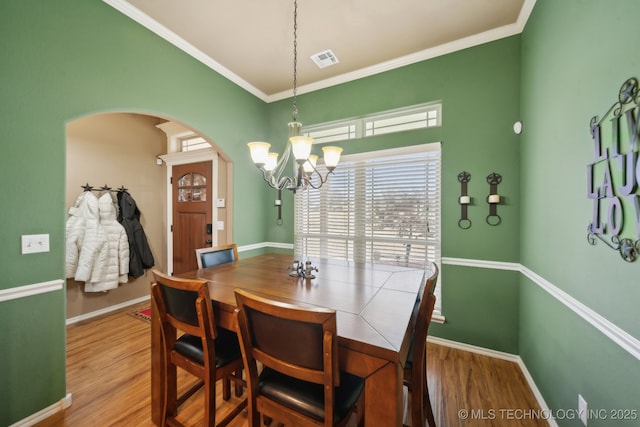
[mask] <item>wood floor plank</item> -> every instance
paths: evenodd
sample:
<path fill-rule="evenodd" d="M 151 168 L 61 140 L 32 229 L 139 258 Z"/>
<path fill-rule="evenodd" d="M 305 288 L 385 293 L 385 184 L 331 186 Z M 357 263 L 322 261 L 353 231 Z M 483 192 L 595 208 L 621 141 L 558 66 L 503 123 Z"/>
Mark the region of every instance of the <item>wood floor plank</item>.
<path fill-rule="evenodd" d="M 152 426 L 150 418 L 150 324 L 128 314 L 149 304 L 143 303 L 95 319 L 72 325 L 67 328 L 67 391 L 72 394 L 73 402 L 70 407 L 37 424 L 36 427 L 135 426 Z M 541 412 L 518 364 L 434 344 L 428 342 L 428 384 L 436 421 L 441 427 L 472 426 L 508 426 L 529 427 L 548 426 L 546 420 L 523 418 Z M 201 390 L 181 407 L 178 415 L 186 426 L 201 426 L 203 414 Z M 234 397 L 228 402 L 222 401 L 220 383 L 217 388 L 218 417 L 222 417 L 242 399 Z M 230 423 L 229 427 L 247 427 L 246 410 Z M 190 375 L 179 370 L 179 385 L 185 389 L 193 381 Z"/>

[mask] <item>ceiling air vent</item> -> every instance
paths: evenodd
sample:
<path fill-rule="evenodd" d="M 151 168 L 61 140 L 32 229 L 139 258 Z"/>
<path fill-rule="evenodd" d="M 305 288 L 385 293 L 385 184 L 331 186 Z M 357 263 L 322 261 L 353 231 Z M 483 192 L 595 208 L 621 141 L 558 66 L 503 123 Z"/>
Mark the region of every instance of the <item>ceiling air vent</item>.
<path fill-rule="evenodd" d="M 319 68 L 324 68 L 338 63 L 339 61 L 334 53 L 330 49 L 313 55 L 312 54 L 311 58 Z"/>

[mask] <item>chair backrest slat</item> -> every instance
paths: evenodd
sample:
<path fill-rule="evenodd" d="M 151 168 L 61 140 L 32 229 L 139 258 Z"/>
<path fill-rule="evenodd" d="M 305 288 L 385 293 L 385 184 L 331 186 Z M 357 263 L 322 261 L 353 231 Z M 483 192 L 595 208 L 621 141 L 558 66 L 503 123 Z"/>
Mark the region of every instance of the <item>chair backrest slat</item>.
<path fill-rule="evenodd" d="M 175 278 L 153 270 L 155 282 L 152 286 L 152 295 L 156 300 L 161 312 L 159 314 L 162 323 L 166 323 L 172 327 L 194 335 L 210 339 L 215 339 L 216 335 L 215 321 L 209 295 L 207 282 L 203 280 Z"/>
<path fill-rule="evenodd" d="M 434 293 L 439 273 L 438 267 L 435 263 L 431 263 L 431 275 L 427 277 L 423 287 L 419 308 L 415 325 L 414 336 L 415 340 L 414 359 L 419 361 L 426 350 L 426 341 L 428 330 L 435 305 L 436 298 Z"/>
<path fill-rule="evenodd" d="M 434 294 L 439 272 L 438 266 L 433 262 L 431 265 L 431 275 L 426 280 L 421 298 L 420 307 L 419 309 L 417 327 L 418 327 L 422 324 L 428 327 L 433 309 L 429 312 L 429 297 L 431 297 L 435 303 L 435 294 Z"/>
<path fill-rule="evenodd" d="M 279 360 L 311 369 L 323 370 L 323 324 L 302 322 L 274 316 L 247 307 L 246 313 L 251 332 L 252 344 L 254 348 Z"/>
<path fill-rule="evenodd" d="M 233 243 L 234 244 L 223 245 L 212 247 L 202 248 L 196 249 L 196 253 L 198 268 L 203 268 L 212 267 L 217 265 L 236 262 L 238 258 L 237 244 Z"/>
<path fill-rule="evenodd" d="M 166 305 L 167 314 L 182 322 L 187 323 L 193 326 L 198 326 L 199 322 L 195 308 L 198 296 L 197 292 L 173 288 L 160 283 L 159 285 Z"/>
<path fill-rule="evenodd" d="M 315 307 L 305 308 L 262 298 L 237 289 L 236 296 L 239 312 L 239 323 L 245 330 L 240 333 L 253 358 L 266 365 L 287 375 L 318 383 L 324 383 L 325 368 L 328 361 L 331 365 L 330 373 L 333 379 L 333 386 L 339 385 L 338 355 L 336 342 L 337 332 L 336 310 Z M 328 349 L 324 341 L 328 336 L 331 344 Z"/>

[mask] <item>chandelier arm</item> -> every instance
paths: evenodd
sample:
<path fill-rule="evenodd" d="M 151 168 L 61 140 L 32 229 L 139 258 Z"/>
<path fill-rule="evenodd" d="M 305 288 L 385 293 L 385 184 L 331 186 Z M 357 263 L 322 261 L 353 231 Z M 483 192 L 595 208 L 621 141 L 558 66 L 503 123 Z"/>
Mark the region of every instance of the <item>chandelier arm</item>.
<path fill-rule="evenodd" d="M 273 175 L 271 172 L 267 171 L 263 168 L 259 168 L 259 169 L 262 173 L 263 180 L 271 187 L 273 187 Z"/>
<path fill-rule="evenodd" d="M 269 172 L 264 170 L 263 168 L 258 169 L 261 171 L 263 176 L 263 180 L 272 188 L 280 190 L 285 189 L 289 189 L 293 183 L 293 179 L 287 176 L 281 177 L 276 176 Z"/>
<path fill-rule="evenodd" d="M 284 152 L 280 159 L 279 159 L 275 168 L 273 169 L 272 174 L 279 179 L 283 175 L 288 164 L 291 152 L 290 144 L 291 143 L 287 142 Z"/>
<path fill-rule="evenodd" d="M 310 180 L 310 178 L 314 173 L 317 174 L 320 179 L 320 186 L 316 187 L 312 185 L 311 184 L 312 188 L 316 189 L 320 188 L 323 184 L 327 182 L 328 178 L 329 175 L 333 173 L 333 169 L 329 170 L 328 170 L 323 179 L 321 172 L 312 164 L 314 163 L 309 162 L 313 170 L 308 174 Z"/>
<path fill-rule="evenodd" d="M 280 190 L 286 189 L 291 190 L 293 185 L 293 181 L 290 177 L 286 176 L 285 176 L 278 181 L 276 188 Z"/>
<path fill-rule="evenodd" d="M 318 189 L 324 185 L 328 180 L 329 175 L 333 173 L 333 171 L 327 171 L 327 172 L 324 177 L 321 174 L 314 166 L 314 171 L 304 176 L 305 186 L 309 186 L 314 189 Z M 312 181 L 312 177 L 314 173 L 318 175 L 320 182 L 318 186 L 314 185 Z"/>

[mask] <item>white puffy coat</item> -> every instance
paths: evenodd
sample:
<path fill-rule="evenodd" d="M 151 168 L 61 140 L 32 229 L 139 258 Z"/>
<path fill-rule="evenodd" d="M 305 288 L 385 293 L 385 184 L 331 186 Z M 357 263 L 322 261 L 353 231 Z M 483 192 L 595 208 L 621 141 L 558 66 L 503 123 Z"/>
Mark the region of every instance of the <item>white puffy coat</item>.
<path fill-rule="evenodd" d="M 117 220 L 117 215 L 114 201 L 110 193 L 104 193 L 98 200 L 100 222 L 98 232 L 99 235 L 104 236 L 106 243 L 96 255 L 94 259 L 90 280 L 85 281 L 85 292 L 100 292 L 118 288 L 119 283 L 126 283 L 128 279 L 129 265 L 129 244 L 126 232 L 122 225 Z"/>
<path fill-rule="evenodd" d="M 69 209 L 66 224 L 66 248 L 65 267 L 66 277 L 71 278 L 75 276 L 81 247 L 84 236 L 84 228 L 87 211 L 86 200 L 88 192 L 82 192 L 77 198 L 73 206 Z"/>
<path fill-rule="evenodd" d="M 66 278 L 75 277 L 76 280 L 83 281 L 90 279 L 95 254 L 99 253 L 106 242 L 105 237 L 98 234 L 99 218 L 98 199 L 91 191 L 85 191 L 77 199 L 73 207 L 70 208 L 66 226 Z"/>

